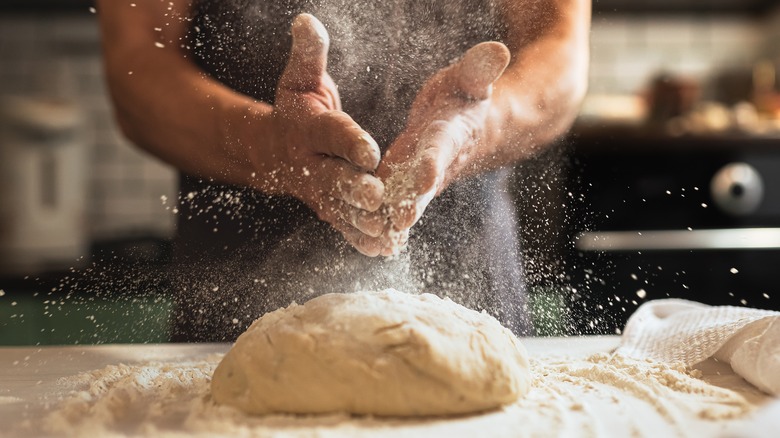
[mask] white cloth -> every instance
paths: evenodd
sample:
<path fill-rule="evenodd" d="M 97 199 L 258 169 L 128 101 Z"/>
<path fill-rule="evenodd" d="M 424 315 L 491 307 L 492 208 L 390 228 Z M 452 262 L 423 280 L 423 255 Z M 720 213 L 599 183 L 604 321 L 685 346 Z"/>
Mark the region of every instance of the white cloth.
<path fill-rule="evenodd" d="M 666 299 L 646 302 L 629 318 L 618 349 L 618 353 L 635 358 L 646 358 L 667 362 L 681 362 L 688 366 L 692 366 L 711 357 L 728 362 L 736 373 L 763 391 L 780 397 L 780 312 L 729 306 L 710 306 L 691 301 L 675 299 Z"/>

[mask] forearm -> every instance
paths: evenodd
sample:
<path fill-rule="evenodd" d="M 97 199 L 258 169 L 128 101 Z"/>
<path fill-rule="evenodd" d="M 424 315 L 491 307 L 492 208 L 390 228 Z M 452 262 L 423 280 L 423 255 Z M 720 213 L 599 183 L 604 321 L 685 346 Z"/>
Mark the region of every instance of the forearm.
<path fill-rule="evenodd" d="M 164 56 L 140 56 L 137 62 L 127 61 L 127 67 L 132 68 L 134 80 L 112 86 L 118 121 L 125 135 L 137 145 L 187 173 L 234 184 L 248 184 L 255 168 L 247 155 L 247 147 L 238 133 L 242 126 L 231 126 L 231 121 L 244 119 L 247 123 L 262 124 L 265 118 L 270 117 L 271 110 L 208 79 L 185 59 L 168 59 Z M 156 70 L 165 68 L 165 74 L 161 74 Z M 120 63 L 117 68 L 123 68 L 125 63 Z"/>
<path fill-rule="evenodd" d="M 510 33 L 507 41 L 513 60 L 502 76 L 494 85 L 494 91 L 483 134 L 466 156 L 460 158 L 462 174 L 468 174 L 503 166 L 531 156 L 566 132 L 575 118 L 586 91 L 589 53 L 588 38 L 590 22 L 590 2 L 586 0 L 540 0 L 543 17 L 535 17 L 544 24 L 534 35 Z M 529 28 L 526 23 L 509 23 L 515 28 Z M 514 16 L 522 16 L 518 10 Z"/>
<path fill-rule="evenodd" d="M 228 88 L 204 74 L 190 59 L 186 50 L 182 48 L 187 22 L 188 5 L 180 0 L 173 10 L 160 10 L 160 3 L 155 0 L 139 0 L 137 7 L 113 0 L 104 0 L 99 3 L 104 40 L 106 66 L 109 88 L 114 101 L 117 119 L 125 135 L 137 145 L 185 172 L 230 183 L 247 184 L 256 168 L 246 153 L 252 145 L 241 144 L 247 140 L 240 135 L 245 126 L 230 126 L 236 120 L 255 125 L 253 130 L 262 132 L 262 127 L 270 117 L 272 107 L 257 102 Z"/>

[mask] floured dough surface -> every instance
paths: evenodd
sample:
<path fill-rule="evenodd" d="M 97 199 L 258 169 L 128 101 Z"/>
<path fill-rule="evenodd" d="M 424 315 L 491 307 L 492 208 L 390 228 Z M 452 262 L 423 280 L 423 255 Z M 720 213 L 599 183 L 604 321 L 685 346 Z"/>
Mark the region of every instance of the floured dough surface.
<path fill-rule="evenodd" d="M 253 323 L 240 337 L 216 369 L 211 384 L 213 400 L 255 414 L 286 413 L 312 414 L 341 412 L 387 416 L 421 416 L 459 414 L 489 410 L 515 401 L 529 391 L 531 378 L 527 353 L 515 336 L 492 317 L 430 294 L 412 295 L 390 289 L 382 291 L 322 295 L 302 305 L 293 305 L 267 314 Z"/>

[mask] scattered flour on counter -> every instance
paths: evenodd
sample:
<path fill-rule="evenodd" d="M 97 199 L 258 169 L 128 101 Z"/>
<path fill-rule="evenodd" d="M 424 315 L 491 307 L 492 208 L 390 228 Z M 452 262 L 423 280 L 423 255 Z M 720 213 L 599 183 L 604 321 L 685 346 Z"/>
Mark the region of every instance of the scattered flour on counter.
<path fill-rule="evenodd" d="M 535 389 L 542 389 L 518 404 L 527 412 L 546 412 L 550 420 L 558 419 L 561 426 L 557 431 L 559 436 L 623 436 L 629 433 L 633 436 L 672 436 L 658 431 L 658 425 L 663 425 L 669 433 L 679 436 L 696 436 L 688 430 L 691 422 L 737 419 L 755 408 L 740 393 L 712 385 L 700 379 L 701 373 L 695 370 L 687 370 L 684 366 L 632 359 L 621 356 L 602 353 L 580 360 L 552 359 L 537 361 L 532 364 Z M 556 429 L 554 420 L 545 424 Z M 540 429 L 539 437 L 544 434 L 544 429 Z"/>
<path fill-rule="evenodd" d="M 603 354 L 583 358 L 537 358 L 532 360 L 533 388 L 524 399 L 501 409 L 477 415 L 410 420 L 335 415 L 319 416 L 249 416 L 236 409 L 215 404 L 210 395 L 210 377 L 223 355 L 212 355 L 197 361 L 117 365 L 63 379 L 58 383 L 70 391 L 42 420 L 28 421 L 24 429 L 31 435 L 48 434 L 58 436 L 231 436 L 280 437 L 445 436 L 449 437 L 485 435 L 486 430 L 494 437 L 547 436 L 697 436 L 703 429 L 708 437 L 722 429 L 724 421 L 745 416 L 756 407 L 736 392 L 709 384 L 699 378 L 699 373 L 682 367 Z"/>
<path fill-rule="evenodd" d="M 17 403 L 22 399 L 16 398 L 18 397 L 6 396 L 0 396 L 0 405 L 7 404 Z"/>

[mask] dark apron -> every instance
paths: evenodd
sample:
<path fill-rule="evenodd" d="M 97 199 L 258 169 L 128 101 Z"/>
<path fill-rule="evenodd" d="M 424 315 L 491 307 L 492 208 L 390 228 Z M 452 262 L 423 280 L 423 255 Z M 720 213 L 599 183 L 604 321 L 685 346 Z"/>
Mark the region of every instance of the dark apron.
<path fill-rule="evenodd" d="M 488 311 L 519 335 L 530 331 L 513 202 L 509 194 L 509 168 L 454 183 L 431 203 L 421 221 L 412 229 L 407 253 L 388 259 L 363 257 L 302 203 L 292 198 L 266 196 L 245 188 L 215 184 L 185 175 L 181 176 L 181 202 L 172 282 L 177 301 L 173 341 L 232 341 L 265 312 L 326 293 L 393 287 L 411 292 L 424 291 L 448 297 L 471 308 Z M 289 31 L 292 19 L 300 12 L 310 12 L 322 21 L 330 33 L 329 72 L 338 85 L 344 109 L 386 149 L 404 126 L 406 112 L 423 82 L 439 69 L 451 63 L 477 42 L 500 39 L 503 33 L 490 0 L 454 2 L 448 1 L 376 1 L 376 6 L 345 0 L 304 1 L 234 0 L 201 0 L 197 6 L 189 40 L 197 63 L 207 72 L 233 89 L 273 104 L 274 90 L 286 62 L 291 41 Z"/>

